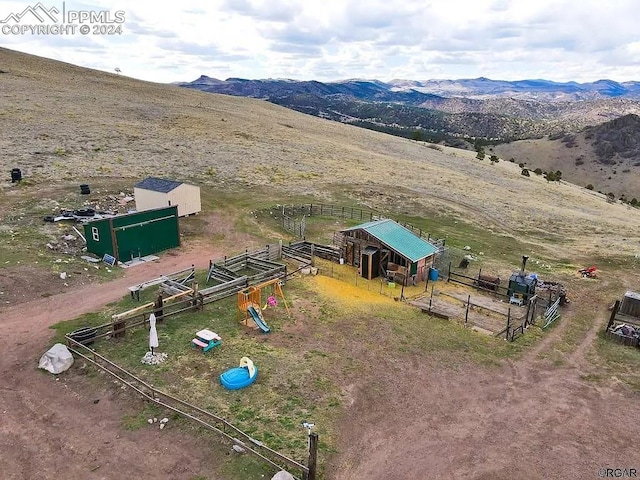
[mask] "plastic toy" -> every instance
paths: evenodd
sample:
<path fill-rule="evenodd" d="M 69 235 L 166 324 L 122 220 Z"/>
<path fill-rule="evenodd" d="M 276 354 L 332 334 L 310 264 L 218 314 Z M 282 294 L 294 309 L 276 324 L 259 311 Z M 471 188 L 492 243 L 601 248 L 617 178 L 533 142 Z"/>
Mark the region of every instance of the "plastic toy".
<path fill-rule="evenodd" d="M 220 382 L 226 389 L 233 390 L 241 389 L 250 385 L 255 382 L 258 374 L 258 369 L 248 357 L 242 357 L 239 366 L 230 369 L 224 372 L 220 376 Z"/>
<path fill-rule="evenodd" d="M 196 332 L 196 338 L 192 339 L 192 344 L 196 347 L 202 349 L 203 353 L 208 351 L 217 346 L 221 344 L 221 337 L 214 332 L 205 329 Z"/>

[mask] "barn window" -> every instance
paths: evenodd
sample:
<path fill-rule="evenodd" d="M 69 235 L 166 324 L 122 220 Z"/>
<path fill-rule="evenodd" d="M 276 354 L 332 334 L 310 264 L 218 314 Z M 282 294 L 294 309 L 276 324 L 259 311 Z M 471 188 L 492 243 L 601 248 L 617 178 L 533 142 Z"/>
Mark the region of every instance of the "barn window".
<path fill-rule="evenodd" d="M 99 241 L 99 232 L 97 227 L 91 227 L 92 237 L 93 240 L 97 242 Z"/>

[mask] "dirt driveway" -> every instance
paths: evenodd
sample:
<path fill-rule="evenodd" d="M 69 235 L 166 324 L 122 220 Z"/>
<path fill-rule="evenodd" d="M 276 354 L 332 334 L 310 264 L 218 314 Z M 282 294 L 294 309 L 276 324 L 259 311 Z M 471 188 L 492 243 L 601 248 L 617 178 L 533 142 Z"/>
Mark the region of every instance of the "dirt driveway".
<path fill-rule="evenodd" d="M 418 360 L 404 368 L 396 368 L 393 376 L 380 376 L 370 385 L 363 385 L 358 391 L 376 392 L 375 396 L 358 394 L 342 422 L 350 428 L 342 430 L 341 445 L 349 445 L 349 449 L 336 460 L 334 479 L 481 479 L 485 480 L 538 479 L 576 479 L 603 478 L 601 468 L 635 468 L 640 476 L 640 457 L 636 446 L 640 433 L 639 396 L 612 378 L 600 383 L 589 382 L 586 376 L 594 372 L 585 357 L 603 324 L 597 321 L 562 367 L 556 367 L 543 357 L 572 323 L 568 315 L 556 329 L 518 361 L 505 361 L 498 367 L 482 367 L 466 365 L 434 365 Z M 606 318 L 606 312 L 597 312 L 597 318 Z M 399 384 L 404 388 L 403 395 L 397 395 Z M 391 371 L 383 366 L 380 371 Z"/>
<path fill-rule="evenodd" d="M 0 313 L 0 471 L 2 479 L 118 479 L 122 478 L 153 479 L 192 479 L 201 475 L 208 479 L 216 479 L 216 455 L 225 455 L 190 436 L 173 429 L 144 428 L 137 431 L 123 430 L 121 423 L 123 415 L 138 413 L 143 405 L 134 396 L 106 382 L 101 390 L 96 391 L 79 378 L 61 376 L 60 380 L 37 368 L 38 357 L 48 348 L 53 333 L 48 326 L 99 309 L 108 303 L 120 300 L 130 285 L 195 264 L 197 268 L 206 268 L 210 258 L 216 258 L 222 253 L 199 247 L 194 247 L 175 256 L 165 254 L 160 261 L 128 269 L 124 277 L 106 284 L 92 285 L 3 309 Z"/>

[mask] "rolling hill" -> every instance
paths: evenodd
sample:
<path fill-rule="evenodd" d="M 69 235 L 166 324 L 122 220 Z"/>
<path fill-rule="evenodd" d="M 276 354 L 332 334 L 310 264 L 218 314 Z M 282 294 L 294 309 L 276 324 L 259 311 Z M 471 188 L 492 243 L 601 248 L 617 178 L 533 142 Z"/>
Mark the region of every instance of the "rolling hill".
<path fill-rule="evenodd" d="M 558 240 L 573 253 L 599 252 L 600 238 L 582 236 L 584 226 L 598 224 L 611 245 L 619 245 L 620 252 L 637 252 L 636 247 L 619 239 L 629 237 L 629 225 L 640 226 L 640 211 L 620 205 L 608 205 L 600 194 L 567 185 L 550 185 L 543 179 L 522 177 L 518 166 L 505 161 L 494 165 L 476 160 L 473 152 L 429 145 L 309 116 L 261 100 L 214 94 L 163 84 L 154 84 L 1 49 L 3 101 L 0 111 L 2 169 L 8 174 L 13 167 L 21 167 L 25 176 L 37 185 L 59 182 L 89 181 L 93 178 L 129 179 L 133 183 L 147 175 L 176 177 L 197 182 L 205 188 L 238 189 L 249 194 L 252 188 L 268 189 L 275 203 L 295 195 L 318 200 L 345 199 L 382 210 L 417 216 L 444 216 L 530 242 L 534 250 L 558 252 Z M 551 215 L 563 227 L 550 238 L 547 225 Z"/>
<path fill-rule="evenodd" d="M 493 147 L 494 152 L 504 158 L 515 158 L 517 163 L 524 162 L 531 169 L 540 168 L 544 171 L 561 171 L 564 179 L 583 186 L 591 184 L 596 191 L 613 194 L 618 198 L 622 196 L 630 201 L 634 198 L 640 200 L 640 117 L 631 114 L 587 128 L 577 133 L 562 133 L 546 137 L 542 139 L 518 141 Z"/>

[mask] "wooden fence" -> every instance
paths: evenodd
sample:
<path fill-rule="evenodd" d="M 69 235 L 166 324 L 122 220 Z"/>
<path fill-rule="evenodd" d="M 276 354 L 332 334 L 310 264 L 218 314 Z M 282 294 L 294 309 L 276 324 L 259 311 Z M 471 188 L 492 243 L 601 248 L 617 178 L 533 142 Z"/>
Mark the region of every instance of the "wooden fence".
<path fill-rule="evenodd" d="M 451 264 L 450 262 L 448 271 L 447 282 L 453 282 L 474 288 L 479 291 L 482 291 L 494 294 L 496 296 L 502 296 L 507 297 L 507 293 L 508 289 L 498 284 L 493 284 L 485 280 L 481 280 L 482 269 L 480 269 L 477 276 L 473 277 L 457 273 L 451 271 Z"/>
<path fill-rule="evenodd" d="M 256 456 L 278 470 L 287 470 L 292 468 L 300 472 L 303 480 L 316 480 L 316 459 L 317 451 L 313 449 L 309 450 L 308 466 L 297 461 L 268 447 L 264 443 L 253 438 L 223 418 L 155 388 L 93 350 L 67 335 L 66 342 L 69 350 L 115 378 L 122 383 L 135 391 L 147 400 L 155 404 L 163 407 L 192 421 L 205 428 L 218 434 L 235 445 L 239 445 L 248 452 Z M 317 447 L 317 434 L 310 434 L 316 436 L 315 442 L 308 443 Z"/>
<path fill-rule="evenodd" d="M 306 241 L 300 241 L 296 242 L 290 243 L 288 247 L 283 246 L 283 255 L 291 258 L 297 256 L 302 260 L 306 259 L 312 261 L 313 257 L 317 257 L 338 263 L 341 257 L 341 250 L 335 247 L 322 245 Z"/>
<path fill-rule="evenodd" d="M 387 218 L 380 213 L 373 210 L 361 208 L 321 204 L 301 204 L 293 205 L 283 205 L 275 207 L 270 210 L 278 212 L 280 216 L 283 228 L 288 231 L 301 238 L 304 238 L 304 231 L 306 226 L 305 217 L 318 216 L 326 216 L 365 222 Z M 432 238 L 430 234 L 415 226 L 409 223 L 395 221 L 411 231 L 416 235 L 428 241 L 440 249 L 443 249 L 445 245 L 445 239 Z M 300 221 L 295 219 L 300 217 Z"/>

